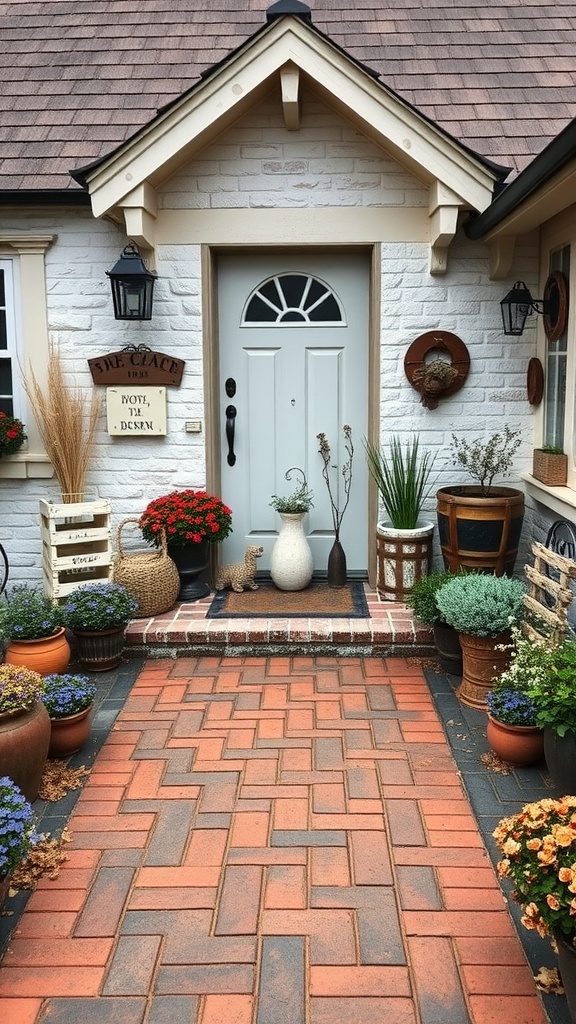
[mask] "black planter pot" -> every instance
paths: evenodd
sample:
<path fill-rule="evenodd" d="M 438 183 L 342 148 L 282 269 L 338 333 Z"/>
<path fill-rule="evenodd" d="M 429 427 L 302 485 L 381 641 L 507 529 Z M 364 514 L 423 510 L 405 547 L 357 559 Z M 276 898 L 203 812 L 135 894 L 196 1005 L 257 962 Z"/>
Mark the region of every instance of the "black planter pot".
<path fill-rule="evenodd" d="M 544 731 L 544 754 L 548 770 L 554 782 L 559 795 L 574 795 L 576 791 L 576 733 L 569 729 L 562 738 L 554 730 L 547 728 Z"/>
<path fill-rule="evenodd" d="M 435 622 L 433 628 L 434 639 L 438 654 L 441 667 L 446 672 L 458 676 L 462 676 L 462 653 L 459 635 L 455 629 L 445 623 Z"/>
<path fill-rule="evenodd" d="M 207 540 L 197 544 L 191 544 L 185 547 L 173 546 L 168 542 L 168 553 L 174 562 L 176 566 L 180 580 L 180 588 L 177 600 L 181 602 L 193 602 L 210 594 L 210 586 L 199 578 L 206 568 L 209 560 L 209 544 Z"/>
<path fill-rule="evenodd" d="M 339 540 L 336 539 L 329 553 L 327 567 L 327 580 L 329 588 L 341 588 L 346 585 L 347 573 L 346 555 Z"/>
<path fill-rule="evenodd" d="M 572 1024 L 576 1024 L 576 948 L 560 933 L 555 931 L 554 936 L 558 949 L 559 973 L 560 977 L 565 993 Z"/>

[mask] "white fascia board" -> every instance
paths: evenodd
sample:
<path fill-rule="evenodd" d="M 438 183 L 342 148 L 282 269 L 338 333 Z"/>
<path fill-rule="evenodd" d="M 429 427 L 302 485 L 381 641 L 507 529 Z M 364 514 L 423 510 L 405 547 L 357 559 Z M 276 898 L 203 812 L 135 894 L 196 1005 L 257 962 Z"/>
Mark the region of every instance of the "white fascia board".
<path fill-rule="evenodd" d="M 420 169 L 420 177 L 426 181 L 438 180 L 460 195 L 465 205 L 481 212 L 491 203 L 494 179 L 489 170 L 396 97 L 329 43 L 314 33 L 299 19 L 282 18 L 254 39 L 192 92 L 159 117 L 88 177 L 94 215 L 102 216 L 123 200 L 125 196 L 143 182 L 157 179 L 162 167 L 173 163 L 184 150 L 190 151 L 196 139 L 199 145 L 220 121 L 224 125 L 245 109 L 247 99 L 258 94 L 263 84 L 274 76 L 289 62 L 302 70 L 341 110 L 363 126 L 366 133 L 404 163 Z"/>

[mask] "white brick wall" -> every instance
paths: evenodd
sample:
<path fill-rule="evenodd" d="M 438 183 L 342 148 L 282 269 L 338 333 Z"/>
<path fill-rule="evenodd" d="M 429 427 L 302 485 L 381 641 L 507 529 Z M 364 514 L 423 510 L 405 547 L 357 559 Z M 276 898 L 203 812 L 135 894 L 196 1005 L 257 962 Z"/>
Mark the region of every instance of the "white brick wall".
<path fill-rule="evenodd" d="M 381 434 L 420 432 L 422 444 L 436 451 L 437 486 L 465 480 L 453 469 L 448 448 L 452 431 L 483 435 L 509 425 L 523 430 L 524 442 L 517 460 L 518 469 L 528 464 L 532 435 L 532 412 L 525 393 L 526 366 L 536 344 L 533 326 L 519 339 L 505 339 L 501 333 L 499 301 L 512 282 L 489 282 L 487 249 L 467 241 L 462 231 L 450 248 L 447 276 L 431 277 L 428 272 L 429 251 L 426 243 L 382 244 L 381 370 Z M 89 492 L 112 500 L 114 528 L 121 518 L 139 514 L 150 498 L 173 489 L 205 484 L 204 434 L 186 434 L 184 420 L 203 420 L 202 331 L 200 248 L 196 245 L 165 245 L 158 247 L 154 315 L 151 323 L 127 324 L 114 321 L 107 273 L 127 241 L 111 223 L 94 220 L 89 211 L 70 209 L 59 215 L 54 211 L 3 216 L 4 231 L 55 232 L 57 240 L 46 253 L 47 302 L 51 337 L 59 345 L 72 381 L 89 393 L 93 387 L 86 359 L 141 342 L 186 360 L 186 370 L 181 388 L 168 388 L 168 436 L 164 438 L 109 438 L 103 410 L 88 480 Z M 276 100 L 266 101 L 165 185 L 158 196 L 163 209 L 377 206 L 428 207 L 427 189 L 318 101 L 305 97 L 302 130 L 286 133 Z M 466 386 L 435 410 L 426 410 L 404 376 L 403 361 L 408 346 L 419 335 L 435 328 L 458 334 L 470 349 L 471 369 Z M 40 581 L 39 497 L 59 497 L 55 480 L 0 481 L 1 520 L 0 539 L 9 553 L 12 580 Z M 537 290 L 537 239 L 534 235 L 519 247 L 513 275 Z"/>

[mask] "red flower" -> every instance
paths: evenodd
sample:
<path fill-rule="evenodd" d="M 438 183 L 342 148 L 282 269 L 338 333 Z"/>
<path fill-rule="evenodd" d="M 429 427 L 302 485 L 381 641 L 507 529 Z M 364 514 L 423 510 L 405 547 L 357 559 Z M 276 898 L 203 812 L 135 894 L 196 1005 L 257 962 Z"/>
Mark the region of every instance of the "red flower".
<path fill-rule="evenodd" d="M 24 427 L 21 421 L 13 417 L 8 415 L 4 412 L 0 412 L 0 457 L 15 454 L 21 447 L 27 437 L 24 431 Z"/>
<path fill-rule="evenodd" d="M 232 511 L 217 497 L 209 494 L 205 491 L 188 490 L 177 491 L 151 501 L 140 518 L 140 524 L 144 538 L 148 541 L 158 545 L 160 532 L 164 527 L 172 545 L 181 547 L 206 540 L 213 542 L 219 542 L 229 535 L 232 529 Z"/>

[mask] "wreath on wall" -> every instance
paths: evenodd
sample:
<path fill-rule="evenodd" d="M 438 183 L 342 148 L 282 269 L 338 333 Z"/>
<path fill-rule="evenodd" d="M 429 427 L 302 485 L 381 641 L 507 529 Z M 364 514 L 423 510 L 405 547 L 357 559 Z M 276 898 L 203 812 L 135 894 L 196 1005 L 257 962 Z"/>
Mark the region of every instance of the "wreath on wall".
<path fill-rule="evenodd" d="M 463 385 L 469 372 L 470 358 L 465 344 L 455 335 L 446 331 L 430 331 L 418 337 L 410 346 L 405 356 L 404 367 L 407 378 L 411 384 L 421 395 L 421 403 L 427 408 L 432 409 L 437 408 L 440 397 L 447 397 L 457 392 Z"/>

